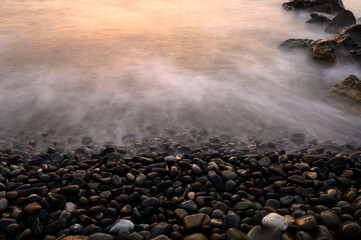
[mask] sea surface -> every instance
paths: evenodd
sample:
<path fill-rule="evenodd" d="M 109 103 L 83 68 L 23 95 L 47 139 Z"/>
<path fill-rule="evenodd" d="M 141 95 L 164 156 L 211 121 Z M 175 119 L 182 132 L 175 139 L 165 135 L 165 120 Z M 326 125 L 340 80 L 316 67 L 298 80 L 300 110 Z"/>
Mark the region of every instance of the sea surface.
<path fill-rule="evenodd" d="M 35 133 L 48 130 L 64 135 L 90 134 L 98 138 L 117 138 L 129 132 L 140 134 L 146 127 L 184 129 L 203 128 L 216 132 L 228 132 L 241 135 L 255 132 L 259 134 L 280 134 L 284 130 L 305 133 L 316 138 L 338 141 L 348 137 L 357 138 L 361 136 L 361 124 L 360 117 L 351 113 L 346 106 L 329 104 L 324 98 L 325 91 L 351 74 L 361 77 L 360 68 L 346 61 L 338 61 L 334 66 L 326 66 L 311 60 L 308 51 L 287 52 L 278 48 L 279 44 L 290 38 L 318 39 L 333 36 L 324 32 L 324 25 L 306 24 L 310 14 L 302 11 L 283 11 L 280 0 L 136 0 L 2 0 L 0 7 L 0 136 L 5 136 L 11 132 L 22 131 Z M 361 18 L 361 0 L 344 0 L 345 7 L 354 12 L 356 18 Z"/>

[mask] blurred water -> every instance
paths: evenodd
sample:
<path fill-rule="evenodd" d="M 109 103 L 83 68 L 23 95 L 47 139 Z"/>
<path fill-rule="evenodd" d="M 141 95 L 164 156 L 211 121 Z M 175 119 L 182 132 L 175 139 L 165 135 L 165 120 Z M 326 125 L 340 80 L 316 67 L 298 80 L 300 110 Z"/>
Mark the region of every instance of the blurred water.
<path fill-rule="evenodd" d="M 360 136 L 361 123 L 358 117 L 349 114 L 324 102 L 321 97 L 326 89 L 351 74 L 361 76 L 360 69 L 348 63 L 340 62 L 332 67 L 326 67 L 311 61 L 308 53 L 280 51 L 277 45 L 289 38 L 307 38 L 316 39 L 330 36 L 323 31 L 324 26 L 304 24 L 309 17 L 306 12 L 290 12 L 282 10 L 281 1 L 269 0 L 190 1 L 156 0 L 151 1 L 109 0 L 55 0 L 51 1 L 27 0 L 22 1 L 2 0 L 0 10 L 0 125 L 4 136 L 7 131 L 20 130 L 37 132 L 52 129 L 61 134 L 74 135 L 88 133 L 100 137 L 111 135 L 116 137 L 128 132 L 138 132 L 148 126 L 177 128 L 205 128 L 219 132 L 246 133 L 258 130 L 277 133 L 281 128 L 305 132 L 312 136 L 339 139 L 349 135 Z M 361 3 L 356 0 L 344 1 L 345 6 L 354 12 L 357 18 L 361 16 Z"/>

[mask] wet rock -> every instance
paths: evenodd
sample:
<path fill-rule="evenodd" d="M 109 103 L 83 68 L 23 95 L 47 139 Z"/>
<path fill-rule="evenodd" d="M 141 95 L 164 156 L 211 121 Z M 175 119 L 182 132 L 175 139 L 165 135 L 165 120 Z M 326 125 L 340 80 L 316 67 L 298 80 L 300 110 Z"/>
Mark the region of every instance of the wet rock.
<path fill-rule="evenodd" d="M 32 203 L 31 203 L 25 206 L 23 210 L 28 213 L 30 214 L 34 214 L 42 209 L 42 207 L 39 203 L 35 202 L 34 202 Z"/>
<path fill-rule="evenodd" d="M 339 226 L 341 222 L 341 220 L 339 216 L 333 212 L 331 211 L 324 211 L 320 213 L 320 220 L 321 224 L 325 226 L 330 229 L 336 230 Z"/>
<path fill-rule="evenodd" d="M 355 240 L 361 238 L 361 227 L 359 223 L 351 221 L 349 221 L 341 224 L 339 228 L 340 237 L 347 239 Z"/>
<path fill-rule="evenodd" d="M 124 228 L 128 230 L 128 231 L 132 231 L 134 228 L 134 223 L 129 220 L 123 219 L 122 219 L 118 221 L 110 228 L 110 232 L 113 233 L 115 233 L 119 231 L 122 228 Z"/>
<path fill-rule="evenodd" d="M 296 219 L 296 223 L 303 229 L 307 231 L 311 231 L 317 229 L 318 225 L 317 226 L 317 222 L 314 216 L 310 215 L 307 215 Z"/>
<path fill-rule="evenodd" d="M 281 48 L 286 49 L 306 49 L 310 47 L 311 43 L 314 40 L 308 39 L 288 39 L 280 45 Z"/>
<path fill-rule="evenodd" d="M 0 213 L 4 211 L 8 208 L 8 203 L 9 203 L 7 199 L 3 198 L 1 199 L 0 200 Z"/>
<path fill-rule="evenodd" d="M 231 228 L 227 230 L 226 235 L 228 240 L 250 240 L 250 238 L 244 233 L 234 228 Z"/>
<path fill-rule="evenodd" d="M 152 228 L 151 231 L 150 237 L 152 238 L 153 237 L 164 234 L 165 235 L 167 235 L 171 233 L 173 229 L 172 228 L 170 224 L 165 222 L 160 222 L 162 223 L 159 223 Z"/>
<path fill-rule="evenodd" d="M 361 104 L 361 80 L 360 80 L 354 75 L 349 75 L 344 81 L 330 88 L 327 92 L 328 96 L 341 100 L 346 101 L 352 104 L 357 104 L 357 105 Z"/>
<path fill-rule="evenodd" d="M 332 63 L 336 61 L 336 45 L 337 43 L 332 39 L 321 39 L 319 40 L 315 40 L 311 42 L 311 55 L 313 59 L 321 60 L 326 62 L 328 63 Z"/>
<path fill-rule="evenodd" d="M 328 14 L 320 12 L 314 12 L 310 14 L 311 17 L 312 18 L 308 20 L 307 23 L 327 23 L 331 22 L 334 17 L 333 15 Z"/>
<path fill-rule="evenodd" d="M 348 10 L 344 10 L 341 12 L 332 19 L 327 26 L 325 30 L 326 32 L 331 33 L 336 33 L 338 30 L 348 26 L 352 25 L 356 23 L 356 19 L 352 12 Z"/>
<path fill-rule="evenodd" d="M 196 229 L 204 225 L 206 225 L 210 222 L 210 218 L 207 214 L 201 213 L 197 213 L 199 214 L 189 215 L 184 217 L 183 220 L 183 226 L 186 231 L 190 231 L 194 229 Z"/>
<path fill-rule="evenodd" d="M 361 46 L 361 24 L 355 24 L 348 27 L 343 28 L 337 32 L 337 33 L 333 38 L 333 40 L 337 42 L 340 47 L 345 51 L 345 55 L 349 56 L 354 59 L 359 63 L 361 63 L 361 50 L 360 52 Z"/>
<path fill-rule="evenodd" d="M 113 236 L 108 234 L 102 233 L 93 233 L 95 234 L 91 234 L 89 237 L 89 240 L 113 240 L 114 238 Z"/>
<path fill-rule="evenodd" d="M 224 190 L 225 187 L 221 177 L 218 175 L 213 171 L 209 171 L 208 173 L 208 177 L 213 184 L 218 188 L 222 190 Z"/>
<path fill-rule="evenodd" d="M 230 212 L 230 213 L 226 215 L 223 223 L 223 227 L 224 231 L 226 231 L 231 228 L 238 229 L 239 229 L 241 221 L 240 217 L 235 213 L 234 212 Z"/>
<path fill-rule="evenodd" d="M 185 237 L 184 240 L 207 240 L 208 238 L 204 235 L 200 233 L 196 233 Z"/>
<path fill-rule="evenodd" d="M 277 228 L 268 228 L 261 226 L 258 225 L 258 226 L 253 227 L 248 233 L 247 235 L 250 240 L 261 240 L 259 239 L 268 240 L 281 240 L 281 231 Z"/>
<path fill-rule="evenodd" d="M 262 219 L 262 225 L 269 228 L 276 227 L 280 229 L 281 231 L 285 231 L 286 230 L 288 226 L 288 222 L 285 218 L 280 215 L 276 213 L 270 213 Z"/>

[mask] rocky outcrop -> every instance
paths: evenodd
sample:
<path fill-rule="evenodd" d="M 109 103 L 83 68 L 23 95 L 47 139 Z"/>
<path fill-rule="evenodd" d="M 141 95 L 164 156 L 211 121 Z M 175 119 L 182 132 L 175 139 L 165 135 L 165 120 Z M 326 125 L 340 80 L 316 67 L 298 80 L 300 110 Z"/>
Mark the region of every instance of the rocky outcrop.
<path fill-rule="evenodd" d="M 330 88 L 327 92 L 328 96 L 338 99 L 341 99 L 355 105 L 361 106 L 361 80 L 360 80 L 354 75 L 349 75 L 344 81 Z"/>
<path fill-rule="evenodd" d="M 310 14 L 311 17 L 312 18 L 308 20 L 307 23 L 327 23 L 331 22 L 334 17 L 333 15 L 328 14 L 320 12 L 314 12 Z"/>
<path fill-rule="evenodd" d="M 344 10 L 337 15 L 330 21 L 325 30 L 326 32 L 331 33 L 336 33 L 339 29 L 352 25 L 356 23 L 356 19 L 354 15 L 351 11 L 347 10 Z"/>
<path fill-rule="evenodd" d="M 306 0 L 294 0 L 292 1 L 283 3 L 283 8 L 287 10 L 303 9 L 307 9 L 313 11 L 328 13 L 338 12 L 343 10 L 345 9 L 342 0 L 318 0 L 314 1 Z"/>
<path fill-rule="evenodd" d="M 356 24 L 342 29 L 338 31 L 336 35 L 333 38 L 334 42 L 335 40 L 339 46 L 340 47 L 344 50 L 346 54 L 354 59 L 358 62 L 361 63 L 361 24 Z"/>
<path fill-rule="evenodd" d="M 280 44 L 280 48 L 291 50 L 289 49 L 302 49 L 309 48 L 311 43 L 314 40 L 308 39 L 289 39 Z"/>
<path fill-rule="evenodd" d="M 337 43 L 332 39 L 322 39 L 318 40 L 315 40 L 311 42 L 311 55 L 313 59 L 322 60 L 329 63 L 332 63 L 336 61 L 336 47 Z"/>

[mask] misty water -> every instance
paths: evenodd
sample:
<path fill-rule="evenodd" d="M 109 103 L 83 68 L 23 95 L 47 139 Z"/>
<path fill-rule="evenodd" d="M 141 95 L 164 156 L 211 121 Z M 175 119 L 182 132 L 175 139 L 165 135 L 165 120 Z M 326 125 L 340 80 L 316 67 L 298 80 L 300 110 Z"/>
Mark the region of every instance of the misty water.
<path fill-rule="evenodd" d="M 336 106 L 325 101 L 323 95 L 328 88 L 344 79 L 351 73 L 361 77 L 361 70 L 350 62 L 340 61 L 332 67 L 321 65 L 311 60 L 308 52 L 289 52 L 278 49 L 278 45 L 288 38 L 304 38 L 317 39 L 331 36 L 323 31 L 324 26 L 306 24 L 310 14 L 303 12 L 283 11 L 280 0 L 199 0 L 195 1 L 153 0 L 74 0 L 48 1 L 26 0 L 22 1 L 1 0 L 0 12 L 0 137 L 18 131 L 37 133 L 51 129 L 61 135 L 73 135 L 90 134 L 98 138 L 117 138 L 129 132 L 141 134 L 144 129 L 150 126 L 163 129 L 168 127 L 180 130 L 192 128 L 243 135 L 250 133 L 265 134 L 278 134 L 285 129 L 294 132 L 303 132 L 313 137 L 339 141 L 347 137 L 361 136 L 361 122 L 359 116 L 351 114 L 344 106 Z M 344 0 L 345 7 L 354 12 L 356 18 L 361 17 L 361 2 L 357 0 Z"/>

